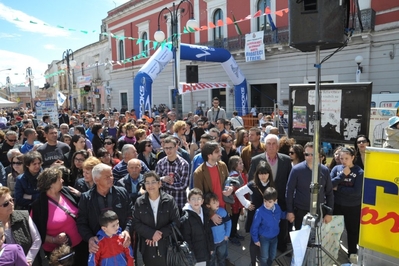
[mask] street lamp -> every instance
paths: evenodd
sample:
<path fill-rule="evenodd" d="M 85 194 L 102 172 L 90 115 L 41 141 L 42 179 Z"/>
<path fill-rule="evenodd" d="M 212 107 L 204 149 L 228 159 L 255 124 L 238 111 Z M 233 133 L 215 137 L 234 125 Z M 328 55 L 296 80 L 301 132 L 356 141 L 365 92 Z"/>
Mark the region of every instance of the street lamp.
<path fill-rule="evenodd" d="M 358 65 L 356 73 L 356 82 L 360 82 L 360 76 L 363 70 L 363 67 L 359 65 L 362 63 L 363 59 L 364 58 L 360 55 L 359 55 L 355 57 L 355 61 L 357 64 Z"/>
<path fill-rule="evenodd" d="M 187 30 L 198 28 L 198 23 L 194 18 L 193 11 L 193 7 L 192 3 L 188 0 L 181 0 L 177 6 L 173 2 L 172 11 L 169 7 L 164 7 L 160 12 L 158 16 L 158 30 L 154 34 L 154 38 L 157 42 L 161 42 L 165 40 L 165 34 L 160 28 L 160 18 L 162 14 L 165 10 L 169 11 L 170 15 L 171 30 L 172 36 L 172 46 L 174 61 L 174 80 L 175 100 L 175 104 L 176 114 L 178 118 L 178 100 L 179 92 L 178 88 L 179 84 L 180 66 L 180 48 L 179 50 L 180 39 L 178 26 L 178 22 L 180 7 L 181 4 L 185 2 L 189 3 L 191 7 L 191 18 L 187 21 L 186 26 Z"/>
<path fill-rule="evenodd" d="M 32 79 L 34 78 L 32 74 L 32 70 L 31 67 L 28 67 L 26 70 L 26 78 L 27 78 L 29 82 L 30 94 L 30 107 L 33 112 L 33 101 L 32 84 Z"/>
<path fill-rule="evenodd" d="M 62 69 L 67 71 L 68 85 L 69 96 L 68 99 L 68 106 L 71 111 L 72 111 L 73 107 L 72 102 L 72 91 L 71 80 L 70 75 L 72 74 L 71 69 L 72 67 L 73 69 L 76 65 L 76 60 L 75 62 L 73 52 L 71 49 L 67 49 L 67 50 L 63 52 L 61 68 Z M 66 64 L 65 65 L 64 60 L 66 60 Z"/>

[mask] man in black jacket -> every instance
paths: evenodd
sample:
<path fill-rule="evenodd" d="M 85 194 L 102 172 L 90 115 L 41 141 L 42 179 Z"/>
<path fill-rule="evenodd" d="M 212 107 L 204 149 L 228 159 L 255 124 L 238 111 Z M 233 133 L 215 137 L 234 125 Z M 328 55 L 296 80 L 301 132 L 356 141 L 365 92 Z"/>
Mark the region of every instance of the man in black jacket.
<path fill-rule="evenodd" d="M 112 168 L 105 164 L 99 164 L 94 167 L 92 171 L 93 180 L 95 185 L 92 189 L 82 194 L 79 203 L 79 214 L 77 220 L 77 225 L 79 233 L 84 240 L 89 243 L 89 253 L 96 253 L 98 250 L 98 239 L 96 235 L 101 228 L 98 221 L 101 214 L 107 210 L 112 210 L 117 213 L 122 231 L 121 235 L 124 239 L 123 246 L 128 247 L 131 241 L 130 236 L 132 221 L 132 203 L 125 188 L 114 186 L 113 181 Z"/>

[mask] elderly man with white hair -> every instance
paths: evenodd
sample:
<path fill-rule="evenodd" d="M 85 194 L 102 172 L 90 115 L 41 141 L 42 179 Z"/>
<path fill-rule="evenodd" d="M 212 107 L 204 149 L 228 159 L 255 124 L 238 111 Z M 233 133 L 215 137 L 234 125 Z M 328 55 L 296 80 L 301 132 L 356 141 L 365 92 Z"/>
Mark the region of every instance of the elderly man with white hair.
<path fill-rule="evenodd" d="M 138 154 L 136 149 L 134 145 L 130 144 L 124 144 L 121 151 L 122 153 L 122 160 L 118 164 L 114 166 L 113 170 L 114 180 L 115 183 L 124 177 L 128 174 L 127 163 L 132 159 L 137 158 Z M 141 174 L 143 174 L 149 171 L 150 171 L 146 164 L 140 160 L 141 164 Z"/>
<path fill-rule="evenodd" d="M 125 188 L 116 186 L 114 186 L 112 167 L 102 163 L 95 166 L 92 170 L 92 175 L 95 186 L 94 188 L 86 192 L 82 193 L 79 203 L 79 214 L 77 220 L 77 225 L 79 233 L 84 241 L 88 242 L 90 253 L 96 253 L 98 250 L 98 239 L 96 235 L 101 228 L 101 227 L 98 221 L 101 213 L 108 210 L 112 210 L 118 215 L 119 225 L 123 229 L 121 235 L 124 239 L 123 244 L 124 247 L 128 247 L 131 242 L 130 234 L 132 225 L 132 210 L 133 206 L 128 193 Z"/>

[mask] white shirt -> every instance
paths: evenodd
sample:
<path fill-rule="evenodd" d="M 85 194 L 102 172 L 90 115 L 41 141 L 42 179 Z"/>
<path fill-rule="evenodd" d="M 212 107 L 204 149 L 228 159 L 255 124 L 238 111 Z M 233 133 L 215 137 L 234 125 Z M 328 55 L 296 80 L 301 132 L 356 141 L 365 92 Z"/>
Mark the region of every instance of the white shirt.
<path fill-rule="evenodd" d="M 153 200 L 149 199 L 151 206 L 152 210 L 153 210 L 155 225 L 157 224 L 157 216 L 158 208 L 160 199 L 160 195 L 156 200 Z"/>

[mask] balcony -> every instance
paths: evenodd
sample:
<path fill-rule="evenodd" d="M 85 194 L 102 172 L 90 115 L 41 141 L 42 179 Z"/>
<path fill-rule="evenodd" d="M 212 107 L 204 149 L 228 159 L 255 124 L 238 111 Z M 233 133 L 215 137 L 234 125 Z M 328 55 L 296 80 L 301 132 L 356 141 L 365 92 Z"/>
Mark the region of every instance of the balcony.
<path fill-rule="evenodd" d="M 198 45 L 201 45 L 216 48 L 223 48 L 230 51 L 230 52 L 234 51 L 245 50 L 245 35 L 240 35 L 233 37 L 229 38 L 225 38 L 207 42 L 198 43 Z M 289 40 L 289 31 L 287 27 L 272 31 L 270 30 L 265 32 L 265 45 L 271 45 L 276 43 L 283 44 L 287 44 L 288 46 Z"/>

